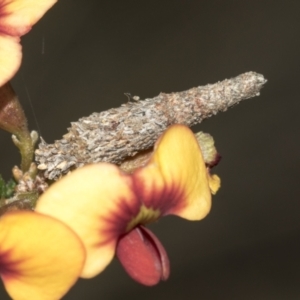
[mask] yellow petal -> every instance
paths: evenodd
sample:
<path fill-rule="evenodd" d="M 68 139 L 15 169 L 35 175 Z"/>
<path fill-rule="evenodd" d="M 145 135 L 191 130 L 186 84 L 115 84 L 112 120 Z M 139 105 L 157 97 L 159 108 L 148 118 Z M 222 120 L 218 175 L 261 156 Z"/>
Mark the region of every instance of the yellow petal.
<path fill-rule="evenodd" d="M 211 194 L 209 184 L 209 176 L 197 141 L 193 133 L 188 127 L 181 125 L 173 125 L 164 133 L 156 144 L 154 153 L 147 166 L 133 173 L 137 196 L 142 200 L 146 207 L 151 208 L 159 209 L 165 214 L 173 214 L 191 220 L 198 220 L 204 218 L 211 208 Z"/>
<path fill-rule="evenodd" d="M 215 195 L 220 187 L 221 183 L 221 181 L 219 177 L 216 175 L 214 174 L 209 177 L 209 184 L 210 190 L 213 195 Z"/>
<path fill-rule="evenodd" d="M 57 0 L 2 0 L 0 10 L 0 32 L 13 36 L 20 36 L 26 34 L 31 28 L 45 13 L 49 8 L 55 4 Z"/>
<path fill-rule="evenodd" d="M 19 37 L 27 33 L 31 28 L 57 0 L 2 0 L 0 6 L 0 87 L 12 78 L 20 67 L 22 55 L 20 41 Z"/>
<path fill-rule="evenodd" d="M 104 163 L 100 163 L 86 166 L 77 170 L 66 176 L 54 184 L 42 195 L 37 204 L 36 211 L 49 215 L 64 222 L 74 230 L 82 240 L 87 250 L 87 258 L 85 266 L 81 276 L 87 278 L 95 276 L 103 270 L 110 262 L 114 256 L 116 245 L 119 235 L 125 233 L 128 222 L 138 213 L 140 204 L 131 190 L 132 178 L 128 175 L 124 175 L 116 166 Z"/>
<path fill-rule="evenodd" d="M 85 257 L 84 247 L 78 237 L 66 226 L 55 219 L 32 212 L 19 211 L 5 214 L 0 220 L 0 274 L 6 288 L 11 297 L 15 300 L 51 300 L 60 299 L 70 288 L 74 284 L 78 277 L 82 268 Z"/>
<path fill-rule="evenodd" d="M 73 229 L 83 241 L 87 252 L 86 263 L 81 276 L 87 278 L 97 275 L 109 264 L 114 255 L 117 242 L 120 236 L 139 224 L 144 224 L 154 221 L 162 214 L 174 214 L 192 220 L 202 219 L 209 211 L 211 204 L 211 195 L 209 181 L 209 177 L 198 143 L 191 130 L 182 125 L 174 125 L 164 133 L 158 142 L 153 156 L 145 167 L 136 171 L 131 175 L 123 174 L 120 169 L 113 165 L 104 163 L 92 164 L 76 170 L 55 183 L 42 195 L 37 204 L 36 211 L 53 217 L 65 223 Z"/>
<path fill-rule="evenodd" d="M 17 37 L 13 37 L 2 35 L 0 35 L 0 86 L 2 86 L 3 85 L 13 77 L 19 68 L 21 63 L 22 55 L 21 48 L 22 50 L 22 48 L 19 42 L 19 38 Z"/>

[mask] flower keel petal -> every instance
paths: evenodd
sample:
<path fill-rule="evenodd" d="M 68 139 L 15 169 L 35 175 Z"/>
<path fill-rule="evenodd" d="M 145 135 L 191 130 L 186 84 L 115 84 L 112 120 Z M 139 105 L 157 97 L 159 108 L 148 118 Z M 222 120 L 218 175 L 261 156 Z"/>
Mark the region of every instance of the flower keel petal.
<path fill-rule="evenodd" d="M 167 254 L 161 243 L 152 232 L 141 226 L 139 226 L 123 236 L 119 240 L 116 253 L 119 260 L 122 265 L 131 278 L 144 285 L 151 286 L 156 284 L 161 280 L 167 280 L 170 272 L 170 266 Z"/>

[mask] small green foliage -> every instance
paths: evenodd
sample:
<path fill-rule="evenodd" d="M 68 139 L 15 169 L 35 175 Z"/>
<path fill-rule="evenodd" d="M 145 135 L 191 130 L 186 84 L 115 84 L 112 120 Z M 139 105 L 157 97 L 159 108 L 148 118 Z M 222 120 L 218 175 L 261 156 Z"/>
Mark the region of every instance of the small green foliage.
<path fill-rule="evenodd" d="M 0 176 L 0 197 L 1 199 L 5 197 L 4 194 L 5 196 L 5 182 L 1 175 Z"/>
<path fill-rule="evenodd" d="M 16 183 L 13 179 L 9 179 L 6 184 L 6 191 L 5 198 L 9 198 L 13 196 L 15 189 Z"/>
<path fill-rule="evenodd" d="M 0 174 L 0 199 L 5 199 L 10 197 L 14 194 L 14 190 L 16 185 L 15 181 L 11 179 L 6 182 L 4 180 L 2 176 Z"/>

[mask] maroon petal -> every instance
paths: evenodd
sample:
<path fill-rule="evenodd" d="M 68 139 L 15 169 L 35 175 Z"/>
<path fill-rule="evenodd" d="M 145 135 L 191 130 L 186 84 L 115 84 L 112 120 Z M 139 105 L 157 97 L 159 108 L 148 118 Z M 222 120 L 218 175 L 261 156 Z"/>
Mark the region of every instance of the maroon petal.
<path fill-rule="evenodd" d="M 116 255 L 127 273 L 132 278 L 136 281 L 144 285 L 151 286 L 156 284 L 161 280 L 167 280 L 170 272 L 170 266 L 167 254 L 163 246 L 154 234 L 144 227 L 140 226 L 135 228 L 120 238 L 117 247 Z"/>

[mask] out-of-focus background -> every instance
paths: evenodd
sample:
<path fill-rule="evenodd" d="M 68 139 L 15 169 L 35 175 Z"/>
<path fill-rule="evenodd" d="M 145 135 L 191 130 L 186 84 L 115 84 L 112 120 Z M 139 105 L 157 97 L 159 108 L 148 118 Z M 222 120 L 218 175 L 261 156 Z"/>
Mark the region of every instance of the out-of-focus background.
<path fill-rule="evenodd" d="M 222 178 L 222 188 L 214 198 L 212 212 L 202 222 L 189 222 L 173 217 L 168 217 L 151 226 L 166 248 L 171 262 L 171 276 L 168 281 L 151 288 L 138 285 L 127 276 L 116 259 L 102 274 L 91 280 L 80 280 L 63 300 L 96 299 L 114 300 L 125 299 L 137 300 L 184 299 L 195 300 L 246 299 L 300 299 L 300 199 L 299 168 L 300 56 L 300 1 L 223 1 L 219 0 L 205 1 L 138 1 L 60 0 L 22 41 L 24 56 L 22 66 L 13 83 L 28 116 L 31 129 L 38 129 L 43 138 L 50 143 L 64 134 L 71 121 L 127 102 L 124 91 L 145 98 L 153 97 L 162 92 L 175 92 L 236 76 L 247 71 L 255 71 L 264 74 L 268 81 L 260 96 L 246 101 L 224 113 L 217 115 L 192 129 L 211 133 L 223 158 L 219 166 L 213 170 Z M 19 155 L 6 132 L 0 132 L 1 173 L 8 179 L 11 167 L 19 162 Z M 1 299 L 8 299 L 1 287 Z"/>

